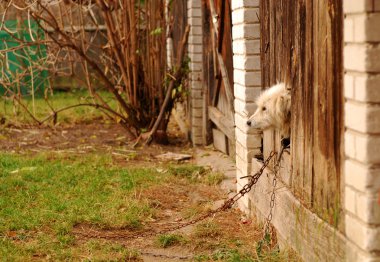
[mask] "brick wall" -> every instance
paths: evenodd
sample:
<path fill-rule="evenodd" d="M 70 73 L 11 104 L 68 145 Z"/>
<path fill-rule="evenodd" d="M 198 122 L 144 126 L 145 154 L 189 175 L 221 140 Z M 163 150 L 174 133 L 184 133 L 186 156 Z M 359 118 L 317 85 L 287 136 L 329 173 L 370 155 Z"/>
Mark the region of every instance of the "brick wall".
<path fill-rule="evenodd" d="M 203 122 L 202 118 L 203 114 L 203 104 L 202 59 L 202 17 L 201 0 L 187 0 L 188 20 L 188 24 L 191 25 L 188 42 L 188 55 L 190 59 L 190 68 L 189 81 L 190 93 L 191 137 L 193 145 L 202 145 L 204 141 L 202 136 Z"/>
<path fill-rule="evenodd" d="M 380 186 L 380 0 L 344 0 L 344 7 L 345 18 L 344 23 L 344 66 L 345 70 L 344 81 L 345 111 L 345 152 L 346 156 L 345 165 L 345 183 L 346 235 L 349 241 L 347 251 L 347 261 L 380 261 L 380 203 L 378 202 Z"/>
<path fill-rule="evenodd" d="M 252 114 L 256 108 L 254 100 L 259 94 L 261 90 L 260 46 L 260 26 L 258 18 L 259 16 L 259 0 L 231 0 L 232 18 L 233 57 L 234 73 L 235 118 L 236 129 L 235 127 L 236 141 L 236 160 L 237 172 L 238 190 L 246 182 L 238 178 L 250 174 L 253 155 L 260 152 L 261 141 L 261 135 L 249 130 L 246 124 L 248 116 Z M 243 210 L 249 209 L 248 199 L 246 196 L 239 204 Z"/>

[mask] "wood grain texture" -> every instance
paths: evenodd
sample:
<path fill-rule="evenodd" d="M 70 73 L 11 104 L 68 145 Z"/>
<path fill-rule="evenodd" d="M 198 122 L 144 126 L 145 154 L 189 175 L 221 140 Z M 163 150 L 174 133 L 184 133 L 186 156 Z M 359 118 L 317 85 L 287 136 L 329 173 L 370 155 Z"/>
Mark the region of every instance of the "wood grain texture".
<path fill-rule="evenodd" d="M 220 111 L 217 108 L 209 106 L 208 109 L 208 113 L 211 120 L 230 140 L 235 141 L 235 130 L 234 123 Z"/>
<path fill-rule="evenodd" d="M 262 85 L 266 88 L 282 80 L 292 88 L 291 159 L 291 174 L 288 184 L 296 195 L 306 207 L 310 208 L 329 223 L 337 226 L 340 215 L 341 197 L 342 135 L 343 130 L 342 57 L 342 25 L 343 21 L 342 0 L 301 0 L 291 4 L 284 0 L 262 0 L 260 4 L 260 11 L 262 38 L 261 37 Z M 274 142 L 264 141 L 264 153 L 267 154 L 274 148 L 278 150 L 280 145 L 278 134 L 271 135 L 266 133 L 263 140 L 274 138 Z"/>
<path fill-rule="evenodd" d="M 209 72 L 203 72 L 207 87 L 210 95 L 208 104 L 218 109 L 229 123 L 234 123 L 234 111 L 233 70 L 232 47 L 232 22 L 230 0 L 202 0 L 203 24 L 203 42 L 204 46 L 203 51 L 204 63 L 204 68 L 207 68 Z M 218 128 L 229 138 L 227 145 L 229 154 L 233 157 L 235 150 L 235 145 L 234 134 L 231 136 L 231 130 L 223 129 L 219 128 L 220 124 L 214 122 Z M 213 23 L 212 19 L 213 15 L 218 17 L 218 23 Z M 210 119 L 214 119 L 211 115 L 209 115 L 215 112 L 208 112 Z M 215 5 L 213 9 L 211 5 Z"/>

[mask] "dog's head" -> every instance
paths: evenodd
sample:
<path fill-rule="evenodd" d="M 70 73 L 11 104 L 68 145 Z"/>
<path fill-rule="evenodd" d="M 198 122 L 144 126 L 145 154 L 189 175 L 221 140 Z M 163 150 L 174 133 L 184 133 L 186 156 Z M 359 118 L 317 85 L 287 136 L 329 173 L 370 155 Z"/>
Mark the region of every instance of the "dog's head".
<path fill-rule="evenodd" d="M 261 94 L 256 100 L 257 108 L 253 115 L 248 119 L 247 124 L 249 126 L 252 128 L 263 130 L 274 127 L 275 128 L 282 129 L 286 121 L 290 120 L 290 114 L 291 100 L 290 91 L 285 89 L 285 84 L 281 83 L 268 89 Z"/>

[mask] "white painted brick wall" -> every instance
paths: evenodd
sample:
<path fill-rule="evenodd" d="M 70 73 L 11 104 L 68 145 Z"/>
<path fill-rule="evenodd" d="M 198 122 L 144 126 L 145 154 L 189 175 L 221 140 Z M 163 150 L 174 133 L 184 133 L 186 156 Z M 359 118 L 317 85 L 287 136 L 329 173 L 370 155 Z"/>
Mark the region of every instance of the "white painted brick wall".
<path fill-rule="evenodd" d="M 346 236 L 352 241 L 360 247 L 360 248 L 369 252 L 380 251 L 380 227 L 372 227 L 369 225 L 350 215 L 351 214 L 346 214 L 345 218 L 346 220 L 346 226 L 348 223 L 349 230 L 346 230 Z M 346 228 L 347 229 L 347 225 Z"/>
<path fill-rule="evenodd" d="M 348 157 L 355 159 L 365 164 L 372 165 L 377 165 L 380 161 L 380 156 L 379 152 L 380 144 L 380 135 L 370 135 L 357 132 L 351 129 L 347 129 L 344 136 L 345 140 L 345 152 Z M 346 113 L 346 118 L 350 117 Z"/>
<path fill-rule="evenodd" d="M 234 0 L 232 1 L 231 2 L 231 8 L 233 11 L 237 10 L 241 8 L 250 8 L 259 7 L 260 0 Z"/>
<path fill-rule="evenodd" d="M 235 10 L 232 14 L 232 18 L 234 25 L 246 23 L 246 24 L 251 23 L 257 23 L 259 22 L 258 17 L 259 19 L 259 9 L 257 8 L 242 8 Z"/>
<path fill-rule="evenodd" d="M 202 145 L 204 141 L 202 136 L 203 124 L 203 80 L 203 75 L 202 71 L 203 69 L 202 38 L 202 19 L 201 0 L 187 0 L 187 9 L 188 23 L 191 27 L 190 28 L 188 43 L 188 55 L 190 59 L 190 63 L 189 68 L 190 68 L 189 81 L 191 104 L 191 133 L 193 145 Z"/>
<path fill-rule="evenodd" d="M 232 34 L 234 39 L 258 39 L 260 38 L 260 34 L 259 29 L 260 31 L 260 25 L 258 24 L 236 24 L 238 25 L 233 25 Z"/>
<path fill-rule="evenodd" d="M 241 143 L 244 147 L 251 149 L 257 149 L 258 152 L 260 147 L 261 145 L 261 137 L 260 133 L 254 134 L 248 134 L 244 132 L 238 128 L 235 128 L 235 131 L 237 142 Z"/>
<path fill-rule="evenodd" d="M 241 55 L 235 54 L 233 57 L 233 61 L 234 67 L 235 69 L 244 70 L 255 70 L 259 71 L 261 68 L 260 64 L 261 64 L 260 58 L 259 60 L 257 56 L 253 56 Z"/>
<path fill-rule="evenodd" d="M 239 112 L 240 115 L 246 116 L 250 116 L 255 111 L 257 107 L 255 103 L 254 102 L 246 101 L 236 98 L 235 99 L 234 103 L 235 109 L 238 113 Z"/>
<path fill-rule="evenodd" d="M 234 82 L 242 86 L 251 87 L 260 87 L 261 85 L 261 72 L 259 71 L 245 71 L 247 70 L 234 69 Z M 254 99 L 254 97 L 253 97 L 249 99 Z"/>
<path fill-rule="evenodd" d="M 362 163 L 354 159 L 347 159 L 345 162 L 345 171 L 346 185 L 350 186 L 362 192 L 366 192 L 376 194 L 380 189 L 380 166 L 375 166 L 373 167 Z"/>
<path fill-rule="evenodd" d="M 364 222 L 373 225 L 377 225 L 380 218 L 380 205 L 376 205 L 377 199 L 377 194 L 368 193 L 364 193 L 350 186 L 345 186 L 345 204 L 346 210 L 353 214 L 351 216 L 355 216 Z"/>
<path fill-rule="evenodd" d="M 373 10 L 373 3 L 377 1 L 378 3 L 378 0 L 344 0 L 343 3 L 343 10 L 345 14 L 361 13 L 374 11 Z"/>
<path fill-rule="evenodd" d="M 354 100 L 348 100 L 345 105 L 345 115 L 346 113 L 345 122 L 347 127 L 354 130 L 364 133 L 380 133 L 380 116 L 380 105 L 363 103 L 362 102 L 358 102 Z"/>
<path fill-rule="evenodd" d="M 379 90 L 380 82 L 380 73 L 376 74 L 370 74 L 354 72 L 351 72 L 346 74 L 344 79 L 345 93 L 346 98 L 362 102 L 380 103 L 380 94 Z"/>
<path fill-rule="evenodd" d="M 240 84 L 235 81 L 234 86 L 234 91 L 235 99 L 239 99 L 248 102 L 254 102 L 255 98 L 258 97 L 261 92 L 261 87 L 254 87 L 246 85 L 245 86 Z M 260 77 L 259 73 L 257 73 L 257 77 L 259 78 Z"/>
<path fill-rule="evenodd" d="M 249 175 L 252 170 L 252 159 L 256 154 L 260 153 L 261 141 L 261 133 L 248 127 L 246 123 L 249 116 L 256 110 L 255 100 L 260 93 L 261 89 L 261 74 L 260 41 L 259 6 L 259 0 L 231 0 L 232 16 L 232 22 L 233 26 L 232 31 L 233 44 L 234 86 L 235 103 L 234 101 L 235 115 L 236 155 L 237 177 L 237 189 L 239 190 L 247 181 L 241 180 L 240 177 Z M 239 203 L 239 207 L 247 213 L 251 213 L 250 200 L 247 194 Z"/>
<path fill-rule="evenodd" d="M 350 57 L 355 59 L 344 59 L 344 63 L 345 69 L 353 71 L 365 72 L 372 73 L 376 73 L 380 72 L 380 45 L 358 44 L 347 44 L 344 49 L 344 58 Z M 356 61 L 353 63 L 352 61 Z"/>
<path fill-rule="evenodd" d="M 346 157 L 344 168 L 345 196 L 345 207 L 346 211 L 345 222 L 345 234 L 350 241 L 347 246 L 347 261 L 380 261 L 380 204 L 378 200 L 380 192 L 380 68 L 380 0 L 343 0 L 344 15 L 344 66 L 345 74 L 344 79 L 345 115 L 344 120 L 346 129 L 344 139 L 344 149 Z"/>
<path fill-rule="evenodd" d="M 233 53 L 239 55 L 259 55 L 260 53 L 260 40 L 247 40 L 241 39 L 239 40 L 235 40 L 233 43 Z"/>

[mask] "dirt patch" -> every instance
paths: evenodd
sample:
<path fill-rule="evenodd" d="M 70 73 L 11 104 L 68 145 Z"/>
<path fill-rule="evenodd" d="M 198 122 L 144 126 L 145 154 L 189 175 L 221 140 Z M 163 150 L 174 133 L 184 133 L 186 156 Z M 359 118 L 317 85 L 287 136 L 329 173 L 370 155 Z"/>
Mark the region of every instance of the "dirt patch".
<path fill-rule="evenodd" d="M 152 220 L 144 223 L 142 229 L 137 230 L 132 228 L 100 228 L 92 224 L 79 224 L 74 226 L 72 233 L 75 238 L 75 246 L 87 245 L 93 241 L 99 241 L 99 245 L 110 242 L 122 245 L 124 249 L 137 250 L 139 255 L 133 255 L 130 260 L 159 261 L 178 261 L 199 259 L 204 261 L 213 260 L 228 260 L 232 257 L 240 259 L 235 261 L 242 261 L 247 253 L 249 258 L 257 258 L 256 248 L 258 242 L 262 237 L 262 227 L 247 218 L 238 210 L 234 209 L 218 214 L 199 223 L 167 234 L 179 234 L 181 240 L 166 248 L 161 247 L 156 235 L 148 232 L 158 232 L 168 227 L 172 227 L 193 219 L 210 210 L 219 207 L 227 197 L 227 193 L 218 187 L 187 180 L 189 178 L 174 176 L 173 181 L 169 181 L 159 186 L 154 186 L 135 193 L 144 197 L 156 211 Z M 132 148 L 133 142 L 121 126 L 114 124 L 105 124 L 101 122 L 94 122 L 90 124 L 82 124 L 59 126 L 53 128 L 41 127 L 12 127 L 0 129 L 0 150 L 10 152 L 21 153 L 50 152 L 54 158 L 54 152 L 60 152 L 78 155 L 90 153 L 104 153 L 111 154 L 114 164 L 128 168 L 137 166 L 150 167 L 155 167 L 158 172 L 166 172 L 167 162 L 157 160 L 155 156 L 167 152 L 195 154 L 190 144 L 184 140 L 177 130 L 169 136 L 171 142 L 168 146 L 154 145 L 144 148 Z M 130 237 L 144 235 L 147 231 L 149 236 L 141 237 Z M 226 166 L 226 172 L 230 170 L 231 166 Z"/>
<path fill-rule="evenodd" d="M 81 149 L 85 150 L 90 147 L 97 147 L 116 146 L 127 145 L 131 139 L 126 132 L 120 125 L 110 124 L 104 124 L 99 122 L 95 122 L 90 124 L 83 124 L 59 126 L 52 127 L 24 126 L 4 128 L 0 129 L 0 150 L 22 151 L 29 150 L 38 150 L 42 151 L 53 150 L 76 149 Z"/>
<path fill-rule="evenodd" d="M 171 228 L 193 219 L 213 208 L 215 204 L 220 205 L 226 196 L 225 192 L 216 187 L 199 184 L 190 185 L 185 183 L 168 184 L 158 187 L 154 186 L 141 192 L 156 207 L 158 211 L 155 217 L 156 221 L 146 224 L 144 230 L 138 231 L 129 229 L 109 228 L 98 228 L 94 225 L 82 224 L 75 226 L 73 232 L 79 244 L 94 239 L 100 239 L 105 242 L 110 241 L 119 243 L 128 248 L 138 250 L 144 261 L 166 261 L 193 260 L 197 254 L 211 255 L 218 249 L 238 249 L 242 252 L 248 253 L 254 256 L 256 241 L 262 238 L 262 228 L 250 220 L 243 219 L 243 215 L 237 208 L 216 215 L 197 224 L 165 234 L 175 234 L 181 236 L 184 240 L 176 245 L 165 248 L 160 248 L 157 242 L 157 234 L 153 232 L 159 232 L 167 228 Z M 195 208 L 197 213 L 191 214 L 187 213 Z"/>
<path fill-rule="evenodd" d="M 126 166 L 139 166 L 156 162 L 169 162 L 167 161 L 160 161 L 155 158 L 157 155 L 168 152 L 183 153 L 193 153 L 189 143 L 185 140 L 183 135 L 174 124 L 170 125 L 169 145 L 164 145 L 152 144 L 151 146 L 143 148 L 133 148 L 134 142 L 122 126 L 115 124 L 107 124 L 102 121 L 95 120 L 91 123 L 78 123 L 74 125 L 65 124 L 52 127 L 31 125 L 7 126 L 0 127 L 0 151 L 19 153 L 33 153 L 39 152 L 66 153 L 78 155 L 89 153 L 106 152 L 111 154 L 116 163 Z"/>

